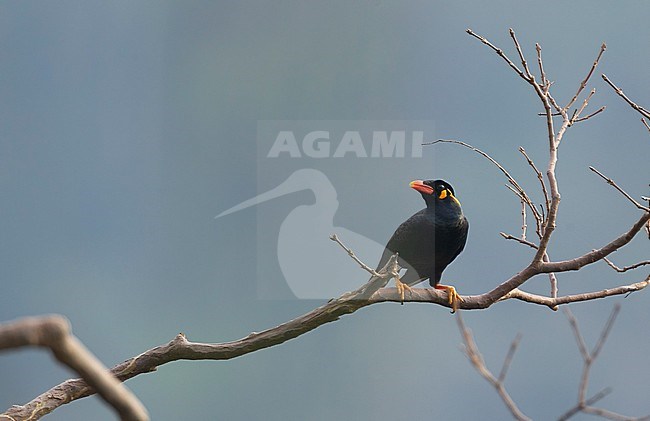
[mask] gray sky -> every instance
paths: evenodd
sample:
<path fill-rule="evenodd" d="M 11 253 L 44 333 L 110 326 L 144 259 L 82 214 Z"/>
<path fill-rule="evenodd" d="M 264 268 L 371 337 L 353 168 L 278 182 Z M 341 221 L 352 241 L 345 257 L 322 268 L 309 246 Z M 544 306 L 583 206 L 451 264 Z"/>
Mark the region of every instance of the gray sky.
<path fill-rule="evenodd" d="M 0 17 L 0 189 L 2 196 L 0 271 L 0 320 L 56 312 L 69 317 L 76 335 L 109 367 L 184 332 L 192 341 L 230 341 L 289 320 L 323 303 L 325 299 L 297 299 L 277 254 L 287 252 L 287 264 L 313 282 L 333 267 L 341 271 L 339 287 L 353 289 L 368 279 L 342 252 L 315 268 L 307 264 L 312 247 L 336 248 L 314 231 L 301 230 L 305 256 L 279 245 L 280 230 L 292 211 L 318 202 L 313 193 L 303 189 L 220 218 L 213 216 L 277 186 L 299 169 L 318 170 L 334 187 L 338 204 L 331 225 L 338 232 L 384 244 L 398 224 L 424 206 L 418 194 L 407 187 L 412 178 L 443 178 L 453 185 L 471 225 L 467 249 L 443 276 L 463 294 L 482 294 L 526 265 L 531 251 L 500 238 L 499 231 L 519 232 L 519 204 L 496 169 L 479 156 L 451 144 L 424 148 L 421 156 L 412 156 L 408 142 L 405 157 L 332 156 L 346 131 L 357 131 L 370 156 L 373 130 L 423 131 L 428 138 L 460 138 L 492 154 L 539 199 L 536 180 L 516 150 L 521 144 L 542 167 L 547 154 L 541 107 L 533 93 L 496 55 L 463 32 L 469 26 L 515 56 L 507 31 L 512 26 L 532 62 L 535 42 L 542 44 L 546 68 L 560 102 L 567 102 L 605 41 L 609 47 L 591 84 L 598 90 L 589 109 L 607 105 L 606 113 L 570 129 L 560 150 L 561 211 L 550 251 L 552 259 L 570 258 L 602 245 L 630 227 L 639 212 L 586 168 L 593 164 L 636 197 L 648 194 L 648 134 L 636 115 L 597 76 L 603 71 L 641 103 L 650 105 L 649 5 L 637 0 L 613 6 L 586 1 L 514 2 L 275 2 L 59 2 L 11 1 L 2 3 Z M 177 362 L 127 382 L 157 419 L 309 419 L 508 419 L 507 411 L 488 384 L 475 373 L 458 348 L 461 340 L 450 312 L 434 305 L 375 305 L 282 345 L 225 362 Z M 506 383 L 523 412 L 536 419 L 553 419 L 574 404 L 582 362 L 564 315 L 520 302 L 504 302 L 486 311 L 464 313 L 489 366 L 496 371 L 517 332 L 525 334 Z M 648 415 L 647 380 L 650 375 L 647 292 L 573 306 L 589 345 L 594 343 L 615 301 L 624 304 L 618 323 L 592 373 L 590 393 L 609 386 L 615 389 L 601 405 L 628 415 Z M 0 363 L 0 407 L 23 403 L 71 376 L 42 350 L 3 354 Z M 329 132 L 331 153 L 319 158 L 267 157 L 281 127 L 298 135 L 317 130 Z M 578 273 L 560 275 L 560 293 L 574 293 L 640 281 L 648 270 L 620 275 L 599 263 Z M 113 414 L 94 396 L 59 408 L 48 420 L 113 419 Z M 648 258 L 649 241 L 639 238 L 612 257 L 622 266 Z M 527 291 L 547 292 L 547 279 L 539 276 L 525 285 Z"/>

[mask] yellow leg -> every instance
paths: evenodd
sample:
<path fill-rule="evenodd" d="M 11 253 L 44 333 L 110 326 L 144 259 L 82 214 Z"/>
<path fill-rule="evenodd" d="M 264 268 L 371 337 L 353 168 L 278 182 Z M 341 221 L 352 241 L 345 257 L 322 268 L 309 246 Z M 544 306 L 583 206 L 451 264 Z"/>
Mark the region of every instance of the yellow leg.
<path fill-rule="evenodd" d="M 461 296 L 457 293 L 456 289 L 452 286 L 438 284 L 433 288 L 441 290 L 446 290 L 448 294 L 448 304 L 450 304 L 452 309 L 452 313 L 455 313 L 458 309 L 462 300 Z"/>
<path fill-rule="evenodd" d="M 396 288 L 400 296 L 401 303 L 403 304 L 404 300 L 405 292 L 405 290 L 408 290 L 410 294 L 412 288 L 407 284 L 402 282 L 399 277 L 395 276 L 395 282 Z"/>

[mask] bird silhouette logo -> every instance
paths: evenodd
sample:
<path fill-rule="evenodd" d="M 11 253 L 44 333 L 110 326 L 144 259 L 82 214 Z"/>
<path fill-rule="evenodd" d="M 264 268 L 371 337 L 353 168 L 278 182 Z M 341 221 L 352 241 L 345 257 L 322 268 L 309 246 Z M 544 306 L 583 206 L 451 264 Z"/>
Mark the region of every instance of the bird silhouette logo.
<path fill-rule="evenodd" d="M 299 191 L 308 190 L 314 194 L 315 203 L 307 205 L 300 205 L 290 211 L 279 227 L 277 246 L 278 263 L 287 284 L 295 296 L 300 299 L 325 299 L 335 297 L 358 286 L 365 281 L 363 273 L 355 263 L 329 238 L 334 233 L 363 260 L 367 259 L 369 265 L 375 264 L 381 256 L 384 249 L 384 245 L 346 228 L 334 226 L 334 218 L 338 208 L 337 191 L 327 175 L 317 169 L 299 169 L 292 173 L 284 182 L 272 189 L 236 205 L 220 213 L 214 218 L 221 218 L 234 213 Z"/>

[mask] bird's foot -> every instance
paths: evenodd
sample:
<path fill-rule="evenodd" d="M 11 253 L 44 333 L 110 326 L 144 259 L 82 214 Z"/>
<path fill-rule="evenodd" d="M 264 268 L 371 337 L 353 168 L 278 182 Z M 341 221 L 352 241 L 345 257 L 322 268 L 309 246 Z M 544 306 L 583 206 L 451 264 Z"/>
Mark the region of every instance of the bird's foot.
<path fill-rule="evenodd" d="M 402 282 L 399 278 L 400 277 L 395 277 L 395 282 L 396 288 L 398 292 L 400 295 L 400 299 L 402 304 L 404 303 L 405 291 L 408 290 L 410 294 L 412 290 L 412 288 L 407 284 Z"/>
<path fill-rule="evenodd" d="M 455 287 L 446 285 L 438 284 L 433 288 L 441 290 L 446 290 L 448 294 L 448 304 L 450 304 L 452 309 L 451 313 L 455 313 L 458 309 L 462 301 L 462 297 L 456 291 Z"/>

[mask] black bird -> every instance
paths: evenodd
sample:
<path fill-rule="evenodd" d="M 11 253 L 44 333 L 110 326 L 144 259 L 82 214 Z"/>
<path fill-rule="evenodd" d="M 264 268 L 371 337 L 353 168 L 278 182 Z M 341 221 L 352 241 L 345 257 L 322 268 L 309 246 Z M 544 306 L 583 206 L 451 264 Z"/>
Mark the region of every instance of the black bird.
<path fill-rule="evenodd" d="M 394 253 L 399 253 L 399 265 L 407 270 L 404 275 L 394 280 L 403 301 L 404 290 L 427 279 L 434 288 L 447 290 L 452 311 L 456 311 L 461 300 L 454 287 L 440 284 L 442 272 L 463 251 L 467 237 L 469 224 L 462 211 L 460 202 L 455 198 L 453 186 L 442 180 L 415 180 L 410 183 L 410 187 L 420 192 L 426 203 L 426 208 L 416 213 L 400 225 L 387 243 L 377 270 L 382 269 Z"/>

